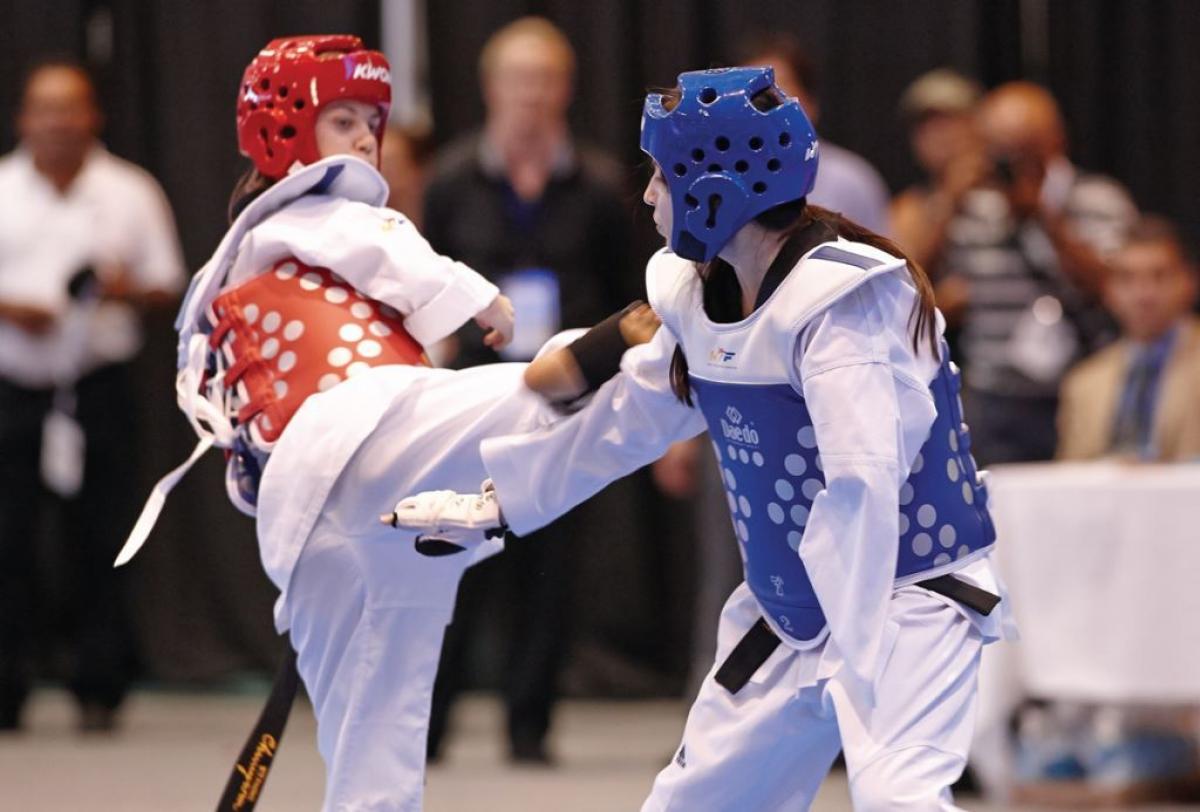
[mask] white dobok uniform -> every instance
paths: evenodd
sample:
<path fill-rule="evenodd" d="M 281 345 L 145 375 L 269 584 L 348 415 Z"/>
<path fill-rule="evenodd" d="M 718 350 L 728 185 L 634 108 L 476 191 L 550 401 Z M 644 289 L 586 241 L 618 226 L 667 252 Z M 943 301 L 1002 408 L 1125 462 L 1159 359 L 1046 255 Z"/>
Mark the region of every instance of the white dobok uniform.
<path fill-rule="evenodd" d="M 669 388 L 669 367 L 677 345 L 687 356 L 696 406 L 703 407 L 715 380 L 743 401 L 719 408 L 721 436 L 713 437 L 748 574 L 760 544 L 801 560 L 826 621 L 818 632 L 800 640 L 788 611 L 772 609 L 770 588 L 787 595 L 784 577 L 765 572 L 766 592 L 756 593 L 746 581 L 730 595 L 721 618 L 716 663 L 693 705 L 676 758 L 659 775 L 643 810 L 798 810 L 808 808 L 839 748 L 844 750 L 856 809 L 954 809 L 948 788 L 964 767 L 975 712 L 976 678 L 981 647 L 1011 631 L 1006 600 L 987 617 L 913 583 L 947 573 L 1000 596 L 1003 592 L 987 558 L 991 539 L 977 549 L 956 546 L 955 527 L 938 524 L 933 506 L 913 504 L 910 480 L 922 467 L 961 506 L 986 501 L 956 427 L 939 440 L 947 455 L 938 472 L 920 456 L 938 416 L 931 384 L 953 366 L 912 348 L 909 316 L 917 296 L 903 262 L 868 246 L 839 239 L 807 251 L 765 303 L 744 321 L 713 324 L 704 313 L 695 265 L 663 250 L 648 265 L 647 286 L 652 305 L 665 323 L 652 342 L 626 351 L 621 374 L 602 387 L 582 412 L 533 434 L 485 440 L 482 456 L 508 524 L 518 534 L 540 527 L 615 479 L 657 458 L 675 441 L 696 435 L 707 427 L 700 409 L 681 404 Z M 736 694 L 714 681 L 713 674 L 759 617 L 783 640 Z M 768 441 L 768 427 L 777 416 L 757 411 L 750 386 L 807 410 L 812 422 Z M 896 578 L 901 544 L 905 559 L 928 562 L 917 576 Z M 744 485 L 775 465 L 780 477 L 756 493 Z"/>
<path fill-rule="evenodd" d="M 256 447 L 267 456 L 257 493 L 257 532 L 264 569 L 281 593 L 274 610 L 277 629 L 290 634 L 299 672 L 315 707 L 320 751 L 327 768 L 325 811 L 421 809 L 430 700 L 445 626 L 450 621 L 459 580 L 467 567 L 503 549 L 498 539 L 461 554 L 430 558 L 414 551 L 414 537 L 380 524 L 379 515 L 392 507 L 396 495 L 440 486 L 473 491 L 486 476 L 478 449 L 484 437 L 539 428 L 557 415 L 521 382 L 525 364 L 500 364 L 462 371 L 395 365 L 363 369 L 329 389 L 309 396 L 270 448 Z M 215 405 L 196 395 L 208 353 L 204 312 L 217 295 L 290 257 L 312 267 L 329 268 L 361 293 L 398 310 L 411 336 L 426 347 L 451 333 L 491 302 L 498 290 L 469 268 L 436 254 L 402 214 L 382 207 L 388 188 L 374 168 L 355 158 L 339 155 L 298 170 L 270 188 L 240 215 L 214 256 L 195 277 L 180 316 L 181 403 L 202 436 L 228 447 L 232 428 L 214 413 Z"/>

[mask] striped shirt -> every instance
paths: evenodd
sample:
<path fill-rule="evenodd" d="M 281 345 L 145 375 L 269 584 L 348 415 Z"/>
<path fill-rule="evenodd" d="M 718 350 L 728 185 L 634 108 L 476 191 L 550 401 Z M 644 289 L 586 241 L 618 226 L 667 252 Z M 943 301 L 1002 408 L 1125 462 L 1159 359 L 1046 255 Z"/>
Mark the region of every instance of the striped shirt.
<path fill-rule="evenodd" d="M 1089 326 L 1103 321 L 1103 315 L 1062 271 L 1056 250 L 1042 226 L 1033 220 L 1015 221 L 1002 192 L 992 189 L 978 189 L 966 195 L 960 212 L 949 227 L 941 271 L 965 277 L 970 291 L 961 338 L 961 351 L 971 387 L 992 393 L 1024 397 L 1054 397 L 1066 368 L 1092 349 L 1096 331 Z M 1078 172 L 1066 161 L 1050 166 L 1043 188 L 1043 204 L 1060 212 L 1076 235 L 1103 256 L 1117 248 L 1137 212 L 1127 192 L 1115 180 Z"/>

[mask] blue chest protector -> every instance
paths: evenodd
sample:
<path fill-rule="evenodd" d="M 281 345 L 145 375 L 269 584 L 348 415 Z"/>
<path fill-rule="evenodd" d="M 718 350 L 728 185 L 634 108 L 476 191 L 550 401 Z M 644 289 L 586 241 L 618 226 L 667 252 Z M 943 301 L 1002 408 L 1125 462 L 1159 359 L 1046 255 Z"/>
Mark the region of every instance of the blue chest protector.
<path fill-rule="evenodd" d="M 799 553 L 813 500 L 826 487 L 814 429 L 804 398 L 788 383 L 760 384 L 717 382 L 692 375 L 690 381 L 714 442 L 745 567 L 745 580 L 777 627 L 800 642 L 817 638 L 827 623 Z M 986 488 L 978 481 L 959 401 L 960 376 L 943 344 L 941 369 L 930 385 L 937 412 L 932 428 L 899 495 L 899 553 L 896 572 L 898 586 L 951 571 L 986 553 L 996 536 L 987 508 Z"/>

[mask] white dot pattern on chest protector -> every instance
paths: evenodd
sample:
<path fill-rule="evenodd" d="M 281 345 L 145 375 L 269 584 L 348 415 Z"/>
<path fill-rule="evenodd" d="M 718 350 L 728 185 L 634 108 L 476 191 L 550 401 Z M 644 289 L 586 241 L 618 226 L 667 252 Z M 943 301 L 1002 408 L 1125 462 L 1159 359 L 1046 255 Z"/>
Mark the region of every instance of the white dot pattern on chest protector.
<path fill-rule="evenodd" d="M 288 350 L 281 354 L 277 363 L 278 369 L 284 373 L 288 372 L 296 366 L 297 356 L 293 351 Z"/>
<path fill-rule="evenodd" d="M 811 501 L 815 500 L 817 496 L 824 488 L 824 484 L 820 479 L 814 478 L 808 478 L 802 484 L 801 491 L 805 498 Z"/>
<path fill-rule="evenodd" d="M 726 450 L 728 457 L 731 461 L 735 461 L 737 458 L 737 451 L 732 445 L 728 445 Z"/>
<path fill-rule="evenodd" d="M 951 562 L 951 556 L 946 553 L 939 553 L 934 559 L 934 566 L 942 566 Z"/>
<path fill-rule="evenodd" d="M 252 303 L 245 306 L 242 310 L 243 318 L 247 324 L 254 324 L 260 313 L 258 306 Z"/>
<path fill-rule="evenodd" d="M 282 321 L 281 315 L 276 311 L 270 311 L 262 318 L 261 327 L 264 332 L 269 334 L 275 332 L 279 327 Z"/>
<path fill-rule="evenodd" d="M 789 502 L 794 499 L 795 491 L 792 483 L 784 479 L 778 479 L 775 483 L 775 491 L 779 498 L 785 502 Z"/>
<path fill-rule="evenodd" d="M 952 482 L 958 481 L 960 475 L 960 471 L 958 463 L 954 458 L 947 460 L 947 473 L 948 479 Z"/>
<path fill-rule="evenodd" d="M 756 451 L 752 453 L 752 461 L 754 465 L 760 468 L 764 466 L 765 462 L 763 455 L 760 452 Z"/>
<path fill-rule="evenodd" d="M 286 396 L 288 389 L 287 381 L 281 380 L 276 380 L 273 384 L 273 390 L 277 398 L 282 398 Z"/>
<path fill-rule="evenodd" d="M 948 440 L 951 450 L 955 452 L 959 450 L 958 432 L 951 428 L 948 433 Z"/>
<path fill-rule="evenodd" d="M 305 327 L 302 321 L 298 320 L 292 320 L 284 327 L 283 336 L 287 341 L 296 341 L 304 334 Z"/>
<path fill-rule="evenodd" d="M 328 363 L 332 366 L 337 367 L 343 367 L 350 363 L 353 357 L 352 351 L 345 347 L 337 347 L 329 351 L 327 358 Z"/>
<path fill-rule="evenodd" d="M 918 473 L 924 468 L 924 456 L 919 451 L 912 464 L 911 473 L 914 474 Z"/>
<path fill-rule="evenodd" d="M 815 448 L 816 444 L 815 429 L 811 426 L 803 426 L 797 433 L 797 440 L 801 447 L 808 449 Z"/>
<path fill-rule="evenodd" d="M 302 289 L 308 292 L 316 291 L 321 287 L 322 281 L 321 276 L 315 272 L 310 271 L 303 274 L 299 280 L 299 284 Z"/>
<path fill-rule="evenodd" d="M 974 492 L 970 482 L 964 480 L 962 486 L 963 500 L 969 505 L 974 503 Z"/>
<path fill-rule="evenodd" d="M 768 504 L 767 509 L 768 516 L 773 523 L 780 525 L 785 521 L 785 514 L 783 509 L 778 503 L 772 502 Z"/>
<path fill-rule="evenodd" d="M 737 481 L 735 476 L 729 468 L 723 468 L 724 476 L 727 486 L 731 490 L 736 491 L 737 487 Z"/>
<path fill-rule="evenodd" d="M 789 512 L 791 520 L 798 526 L 804 526 L 807 522 L 809 514 L 808 507 L 798 504 L 792 506 Z"/>
<path fill-rule="evenodd" d="M 912 549 L 915 555 L 923 557 L 929 555 L 933 548 L 933 541 L 930 535 L 922 532 L 915 535 L 912 541 Z"/>
<path fill-rule="evenodd" d="M 748 528 L 744 520 L 738 519 L 736 524 L 738 536 L 743 543 L 748 543 L 750 539 L 750 536 Z"/>
<path fill-rule="evenodd" d="M 728 504 L 731 515 L 736 514 L 738 508 L 736 498 L 733 493 L 726 491 L 727 500 Z"/>
<path fill-rule="evenodd" d="M 957 532 L 953 526 L 948 524 L 941 527 L 938 535 L 939 543 L 945 548 L 949 548 L 953 546 L 957 539 Z"/>
<path fill-rule="evenodd" d="M 907 515 L 903 513 L 899 513 L 899 532 L 902 537 L 910 531 L 910 521 Z"/>
<path fill-rule="evenodd" d="M 359 319 L 365 320 L 372 317 L 373 311 L 370 305 L 366 302 L 355 302 L 350 309 L 351 315 Z"/>
<path fill-rule="evenodd" d="M 901 487 L 899 494 L 899 504 L 903 506 L 911 503 L 914 496 L 914 490 L 912 484 L 909 482 L 905 482 Z"/>
<path fill-rule="evenodd" d="M 297 264 L 290 262 L 285 262 L 278 267 L 275 271 L 275 276 L 279 279 L 285 281 L 294 277 L 298 270 Z"/>
<path fill-rule="evenodd" d="M 747 518 L 751 518 L 751 508 L 749 500 L 743 495 L 739 497 L 738 502 L 741 513 Z"/>
<path fill-rule="evenodd" d="M 796 454 L 788 454 L 784 460 L 784 466 L 787 473 L 795 477 L 803 476 L 807 468 L 807 464 L 803 456 Z"/>
<path fill-rule="evenodd" d="M 338 334 L 340 339 L 348 343 L 356 342 L 362 339 L 364 335 L 364 331 L 362 327 L 357 324 L 352 323 L 348 323 L 339 328 Z"/>
<path fill-rule="evenodd" d="M 920 526 L 924 528 L 931 528 L 936 521 L 937 516 L 936 509 L 930 504 L 924 504 L 919 507 L 917 511 L 917 521 Z"/>
<path fill-rule="evenodd" d="M 360 361 L 350 364 L 346 369 L 346 377 L 349 378 L 354 377 L 367 371 L 371 368 L 370 364 Z"/>
<path fill-rule="evenodd" d="M 263 342 L 260 351 L 263 358 L 269 360 L 275 357 L 279 353 L 280 345 L 279 340 L 273 337 Z"/>
<path fill-rule="evenodd" d="M 332 388 L 342 381 L 341 377 L 334 373 L 327 373 L 320 378 L 318 382 L 318 391 L 324 392 Z"/>
<path fill-rule="evenodd" d="M 739 449 L 738 455 L 740 460 L 744 464 L 749 464 L 749 456 L 748 452 L 744 449 Z"/>
<path fill-rule="evenodd" d="M 789 546 L 792 550 L 799 552 L 798 551 L 802 538 L 802 534 L 798 531 L 788 531 L 786 538 Z"/>
<path fill-rule="evenodd" d="M 324 296 L 327 301 L 332 304 L 339 304 L 343 303 L 349 299 L 349 293 L 344 287 L 332 286 L 325 289 Z"/>
<path fill-rule="evenodd" d="M 370 333 L 375 337 L 382 338 L 389 336 L 392 333 L 391 328 L 381 321 L 372 321 L 368 327 Z"/>
<path fill-rule="evenodd" d="M 372 339 L 366 339 L 358 343 L 357 348 L 358 354 L 366 358 L 374 358 L 379 356 L 382 351 L 382 346 L 376 341 Z"/>

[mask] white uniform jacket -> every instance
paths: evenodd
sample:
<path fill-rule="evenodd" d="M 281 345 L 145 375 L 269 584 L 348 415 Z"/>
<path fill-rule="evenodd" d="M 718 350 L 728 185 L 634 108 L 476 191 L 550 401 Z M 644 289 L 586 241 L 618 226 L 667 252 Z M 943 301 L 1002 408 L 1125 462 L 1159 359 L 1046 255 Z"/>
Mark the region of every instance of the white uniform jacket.
<path fill-rule="evenodd" d="M 555 518 L 614 479 L 658 458 L 671 443 L 706 429 L 700 410 L 679 403 L 669 386 L 669 367 L 678 342 L 710 341 L 699 350 L 719 361 L 723 334 L 738 329 L 786 296 L 787 313 L 794 313 L 791 345 L 779 344 L 780 362 L 808 406 L 827 485 L 814 502 L 798 550 L 828 619 L 830 645 L 823 645 L 814 679 L 830 676 L 844 663 L 868 693 L 881 651 L 886 649 L 885 622 L 894 584 L 899 530 L 899 493 L 932 426 L 936 410 L 928 387 L 940 365 L 929 351 L 913 352 L 908 322 L 916 294 L 903 262 L 863 244 L 840 241 L 818 245 L 804 255 L 768 301 L 746 320 L 730 325 L 712 323 L 704 315 L 695 265 L 663 250 L 652 259 L 647 270 L 648 296 L 665 325 L 650 343 L 628 350 L 621 365 L 623 374 L 606 384 L 580 414 L 533 435 L 494 438 L 483 443 L 483 457 L 508 523 L 516 533 L 528 532 Z M 1001 591 L 986 560 L 964 563 L 958 574 L 995 593 Z M 867 270 L 852 264 L 810 258 L 829 245 L 874 259 Z M 1004 608 L 988 617 L 972 616 L 987 640 L 999 638 Z"/>

